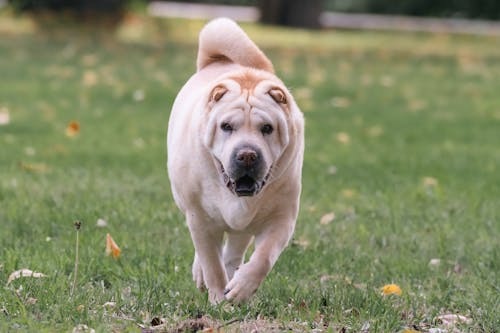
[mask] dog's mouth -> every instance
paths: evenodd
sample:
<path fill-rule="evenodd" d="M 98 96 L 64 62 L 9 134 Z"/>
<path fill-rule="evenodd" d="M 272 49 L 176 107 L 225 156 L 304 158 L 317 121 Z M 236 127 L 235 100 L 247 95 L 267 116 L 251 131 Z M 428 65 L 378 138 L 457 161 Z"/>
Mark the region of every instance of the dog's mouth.
<path fill-rule="evenodd" d="M 231 178 L 226 172 L 221 162 L 217 159 L 216 159 L 219 165 L 219 170 L 222 175 L 223 181 L 226 187 L 233 193 L 240 197 L 245 196 L 253 196 L 258 194 L 263 188 L 266 184 L 269 178 L 271 173 L 272 165 L 263 179 L 258 180 L 247 174 L 235 179 Z"/>

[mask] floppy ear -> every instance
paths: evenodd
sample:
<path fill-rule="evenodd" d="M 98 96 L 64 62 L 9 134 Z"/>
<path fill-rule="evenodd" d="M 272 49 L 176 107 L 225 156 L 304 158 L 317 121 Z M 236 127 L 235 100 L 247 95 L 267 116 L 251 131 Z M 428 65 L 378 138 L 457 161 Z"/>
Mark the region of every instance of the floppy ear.
<path fill-rule="evenodd" d="M 210 94 L 209 104 L 213 104 L 217 102 L 227 93 L 228 89 L 227 87 L 221 84 L 219 84 L 213 88 Z"/>
<path fill-rule="evenodd" d="M 286 96 L 282 89 L 281 89 L 277 87 L 273 87 L 268 93 L 278 104 L 287 104 L 287 101 Z"/>

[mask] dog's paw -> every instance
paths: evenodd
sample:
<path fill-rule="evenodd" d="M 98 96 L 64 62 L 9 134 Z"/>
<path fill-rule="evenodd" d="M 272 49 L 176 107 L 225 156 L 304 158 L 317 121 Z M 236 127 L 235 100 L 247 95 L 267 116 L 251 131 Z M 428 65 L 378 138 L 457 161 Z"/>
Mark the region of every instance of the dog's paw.
<path fill-rule="evenodd" d="M 211 304 L 216 305 L 220 303 L 225 300 L 226 300 L 224 293 L 220 290 L 218 291 L 210 290 L 209 288 L 208 294 L 208 298 Z"/>
<path fill-rule="evenodd" d="M 201 291 L 205 291 L 207 289 L 206 288 L 203 275 L 203 271 L 200 263 L 197 257 L 198 256 L 195 256 L 192 268 L 192 272 L 193 280 L 195 283 L 197 288 Z"/>
<path fill-rule="evenodd" d="M 245 302 L 256 292 L 262 281 L 262 279 L 254 275 L 251 271 L 247 265 L 243 265 L 235 272 L 234 276 L 227 285 L 224 292 L 226 299 L 232 302 L 237 303 Z"/>

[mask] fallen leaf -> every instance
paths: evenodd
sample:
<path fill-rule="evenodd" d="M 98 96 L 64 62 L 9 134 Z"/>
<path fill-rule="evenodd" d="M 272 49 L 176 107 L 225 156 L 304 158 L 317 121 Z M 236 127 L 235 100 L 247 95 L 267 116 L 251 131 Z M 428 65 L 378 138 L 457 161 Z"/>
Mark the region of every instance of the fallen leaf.
<path fill-rule="evenodd" d="M 96 223 L 96 226 L 99 227 L 106 227 L 107 225 L 107 221 L 103 219 L 99 218 Z"/>
<path fill-rule="evenodd" d="M 0 125 L 6 125 L 10 123 L 10 116 L 9 111 L 7 108 L 3 107 L 1 108 L 0 109 Z"/>
<path fill-rule="evenodd" d="M 405 329 L 401 332 L 404 333 L 419 333 L 419 331 L 412 329 L 407 329 L 409 328 Z"/>
<path fill-rule="evenodd" d="M 103 304 L 103 307 L 108 308 L 113 308 L 117 305 L 116 304 L 115 302 L 107 302 Z"/>
<path fill-rule="evenodd" d="M 37 300 L 37 299 L 32 297 L 28 297 L 25 302 L 25 303 L 29 305 L 32 305 L 36 304 Z"/>
<path fill-rule="evenodd" d="M 355 196 L 356 192 L 354 190 L 350 189 L 343 189 L 342 192 L 342 196 L 346 198 L 351 198 Z"/>
<path fill-rule="evenodd" d="M 373 137 L 378 137 L 383 134 L 383 128 L 380 126 L 376 125 L 376 126 L 371 127 L 366 130 L 368 136 Z"/>
<path fill-rule="evenodd" d="M 87 70 L 89 71 L 85 71 L 83 75 L 82 82 L 84 85 L 85 86 L 90 87 L 96 85 L 98 81 L 98 77 L 96 73 L 93 71 Z"/>
<path fill-rule="evenodd" d="M 436 267 L 440 265 L 441 261 L 440 259 L 434 258 L 429 261 L 429 266 L 434 267 Z"/>
<path fill-rule="evenodd" d="M 48 167 L 45 163 L 28 163 L 20 162 L 19 167 L 23 170 L 38 173 L 43 173 L 47 172 L 49 168 Z"/>
<path fill-rule="evenodd" d="M 473 321 L 469 318 L 462 315 L 456 314 L 445 314 L 436 317 L 436 320 L 441 321 L 443 325 L 450 327 L 454 326 L 458 324 L 471 324 L 472 322 Z"/>
<path fill-rule="evenodd" d="M 337 134 L 336 138 L 340 143 L 347 144 L 350 142 L 350 137 L 347 133 L 343 132 L 341 132 Z"/>
<path fill-rule="evenodd" d="M 393 77 L 386 75 L 380 78 L 380 84 L 385 87 L 390 87 L 394 84 L 394 80 Z"/>
<path fill-rule="evenodd" d="M 325 225 L 328 224 L 335 219 L 335 214 L 334 212 L 330 212 L 321 217 L 320 222 L 321 225 Z"/>
<path fill-rule="evenodd" d="M 65 132 L 66 136 L 71 137 L 73 137 L 80 133 L 80 124 L 76 121 L 71 121 L 66 128 Z"/>
<path fill-rule="evenodd" d="M 143 139 L 141 138 L 137 138 L 133 140 L 133 145 L 138 148 L 143 148 L 145 145 L 145 143 Z"/>
<path fill-rule="evenodd" d="M 97 62 L 97 56 L 94 54 L 84 54 L 81 59 L 83 64 L 87 66 L 92 66 L 96 64 Z"/>
<path fill-rule="evenodd" d="M 121 252 L 120 248 L 118 246 L 112 238 L 109 233 L 107 233 L 106 238 L 106 250 L 105 252 L 107 256 L 111 256 L 116 259 L 120 257 Z"/>
<path fill-rule="evenodd" d="M 95 330 L 91 328 L 84 324 L 80 324 L 73 328 L 72 333 L 95 333 Z"/>
<path fill-rule="evenodd" d="M 438 180 L 432 177 L 424 177 L 423 180 L 423 184 L 426 186 L 437 186 L 438 184 Z"/>
<path fill-rule="evenodd" d="M 85 306 L 82 304 L 81 304 L 77 306 L 76 309 L 78 312 L 82 312 L 84 310 Z"/>
<path fill-rule="evenodd" d="M 30 156 L 34 156 L 36 154 L 36 150 L 32 147 L 25 147 L 24 152 L 26 155 Z"/>
<path fill-rule="evenodd" d="M 408 107 L 410 111 L 418 111 L 424 109 L 427 105 L 427 103 L 425 101 L 416 99 L 418 100 L 410 100 L 408 103 Z"/>
<path fill-rule="evenodd" d="M 348 98 L 342 97 L 333 97 L 330 101 L 331 105 L 334 107 L 341 108 L 345 108 L 350 106 L 351 104 L 350 100 Z"/>
<path fill-rule="evenodd" d="M 28 269 L 20 269 L 22 270 L 18 270 L 10 274 L 8 278 L 7 283 L 8 284 L 14 280 L 23 277 L 29 277 L 38 278 L 45 277 L 47 276 L 42 273 L 36 272 L 34 272 Z"/>
<path fill-rule="evenodd" d="M 394 284 L 390 284 L 382 287 L 381 292 L 382 290 L 382 295 L 385 296 L 393 294 L 400 296 L 402 295 L 402 291 L 400 287 L 398 285 Z"/>
<path fill-rule="evenodd" d="M 429 331 L 429 333 L 448 333 L 448 330 L 440 328 L 430 328 Z"/>
<path fill-rule="evenodd" d="M 139 89 L 133 92 L 133 100 L 137 102 L 143 101 L 145 98 L 145 94 L 143 90 Z"/>
<path fill-rule="evenodd" d="M 328 174 L 333 175 L 337 173 L 337 167 L 333 165 L 329 166 L 327 170 Z"/>

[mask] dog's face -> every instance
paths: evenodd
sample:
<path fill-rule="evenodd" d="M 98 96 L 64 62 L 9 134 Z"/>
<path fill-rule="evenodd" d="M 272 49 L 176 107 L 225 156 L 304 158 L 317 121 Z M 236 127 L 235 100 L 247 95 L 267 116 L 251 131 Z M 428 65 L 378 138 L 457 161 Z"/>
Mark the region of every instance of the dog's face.
<path fill-rule="evenodd" d="M 270 179 L 274 164 L 280 157 L 290 140 L 288 124 L 288 109 L 286 89 L 274 80 L 263 78 L 247 72 L 239 76 L 225 79 L 219 82 L 211 89 L 207 99 L 207 112 L 208 119 L 204 136 L 204 144 L 211 152 L 221 177 L 221 183 L 237 196 L 252 196 L 258 194 Z"/>

